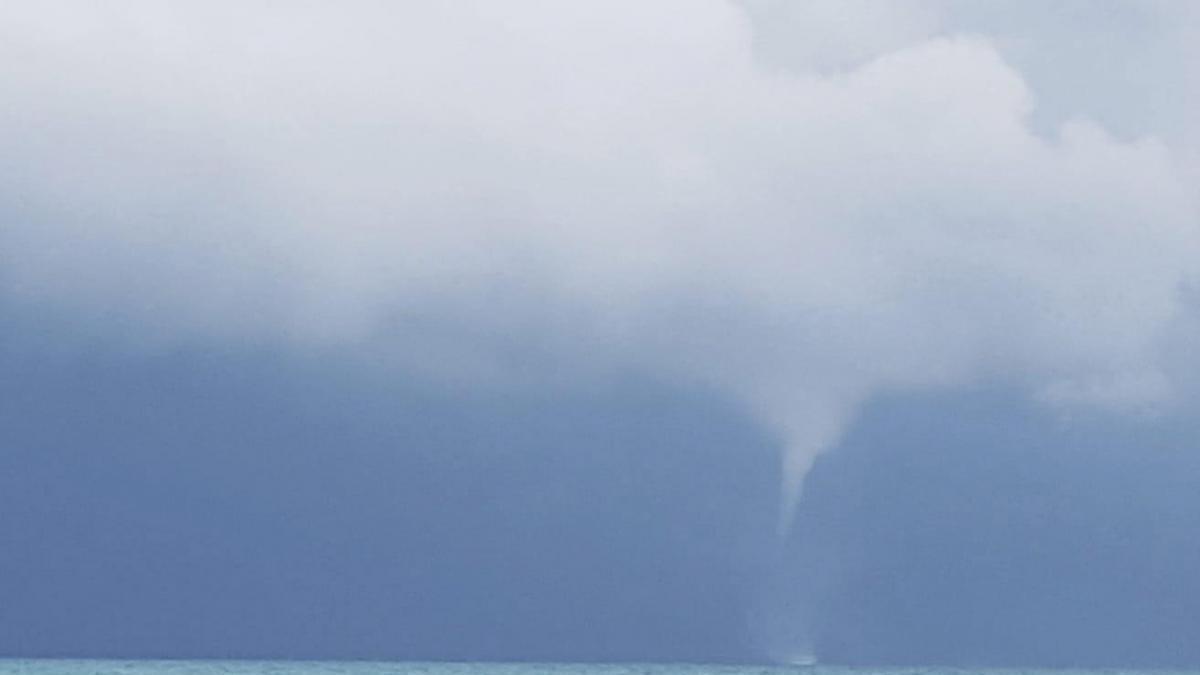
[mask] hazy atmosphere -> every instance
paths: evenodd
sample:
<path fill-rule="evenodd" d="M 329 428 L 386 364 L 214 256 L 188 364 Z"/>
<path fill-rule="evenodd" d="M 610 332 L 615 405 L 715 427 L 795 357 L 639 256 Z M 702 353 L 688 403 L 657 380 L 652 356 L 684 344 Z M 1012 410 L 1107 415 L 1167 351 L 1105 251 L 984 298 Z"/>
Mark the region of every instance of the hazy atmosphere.
<path fill-rule="evenodd" d="M 1200 62 L 1200 3 L 1159 1 L 584 0 L 90 3 L 53 0 L 0 5 L 0 656 L 568 661 L 820 662 L 840 664 L 1200 667 Z"/>

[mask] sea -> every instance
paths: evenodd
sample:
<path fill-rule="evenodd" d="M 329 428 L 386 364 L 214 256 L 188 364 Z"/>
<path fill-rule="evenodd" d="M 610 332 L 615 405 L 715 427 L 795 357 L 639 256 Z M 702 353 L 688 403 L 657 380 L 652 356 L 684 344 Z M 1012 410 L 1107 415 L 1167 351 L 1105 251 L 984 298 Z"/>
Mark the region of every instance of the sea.
<path fill-rule="evenodd" d="M 1200 671 L 1128 670 L 1120 669 L 1089 670 L 1005 669 L 981 669 L 936 667 L 916 668 L 857 668 L 815 665 L 793 666 L 756 666 L 681 664 L 552 664 L 530 663 L 449 663 L 330 661 L 262 661 L 176 660 L 166 661 L 136 660 L 0 659 L 0 675 L 687 675 L 1163 675 L 1169 673 L 1200 675 Z"/>

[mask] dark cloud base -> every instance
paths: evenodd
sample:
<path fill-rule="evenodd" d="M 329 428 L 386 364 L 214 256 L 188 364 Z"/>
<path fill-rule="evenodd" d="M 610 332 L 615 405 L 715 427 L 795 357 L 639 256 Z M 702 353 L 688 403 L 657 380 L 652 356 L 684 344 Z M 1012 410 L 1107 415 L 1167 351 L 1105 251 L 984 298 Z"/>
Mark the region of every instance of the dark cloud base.
<path fill-rule="evenodd" d="M 106 352 L 55 359 L 24 347 L 5 350 L 0 366 L 0 656 L 754 661 L 762 658 L 746 620 L 769 572 L 776 500 L 775 446 L 749 423 L 710 399 L 631 379 L 584 394 L 465 395 L 349 374 L 343 364 L 286 361 L 277 356 L 188 352 L 123 359 Z M 960 397 L 904 398 L 872 405 L 837 452 L 822 458 L 811 475 L 787 563 L 775 571 L 782 606 L 804 604 L 811 613 L 817 653 L 830 662 L 1028 665 L 1200 665 L 1200 463 L 1185 425 L 1145 427 L 1093 419 L 1065 423 L 1005 395 L 981 393 Z"/>
<path fill-rule="evenodd" d="M 616 659 L 734 659 L 746 656 L 740 605 L 749 592 L 772 525 L 774 448 L 749 425 L 709 402 L 633 382 L 588 396 L 455 397 L 409 385 L 350 381 L 317 368 L 247 355 L 178 354 L 134 361 L 95 358 L 58 366 L 10 358 L 3 362 L 0 471 L 0 654 L 16 656 L 605 660 Z"/>

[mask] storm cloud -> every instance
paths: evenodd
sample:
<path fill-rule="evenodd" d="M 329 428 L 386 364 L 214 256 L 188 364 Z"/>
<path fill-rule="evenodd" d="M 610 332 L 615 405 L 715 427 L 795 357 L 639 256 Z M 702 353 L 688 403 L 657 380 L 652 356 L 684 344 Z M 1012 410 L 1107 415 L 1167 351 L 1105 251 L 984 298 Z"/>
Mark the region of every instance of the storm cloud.
<path fill-rule="evenodd" d="M 1064 4 L 1060 15 L 1022 4 L 1037 32 L 987 6 L 936 2 L 907 5 L 691 1 L 554 3 L 530 1 L 423 3 L 124 3 L 117 8 L 58 1 L 0 9 L 0 211 L 0 293 L 11 308 L 35 308 L 135 351 L 176 344 L 261 344 L 289 350 L 369 353 L 383 367 L 482 386 L 550 385 L 630 370 L 715 392 L 747 410 L 786 446 L 784 522 L 812 457 L 835 442 L 862 403 L 885 392 L 942 389 L 992 381 L 1055 404 L 1140 409 L 1168 404 L 1179 385 L 1177 344 L 1190 322 L 1186 301 L 1198 259 L 1195 127 L 1184 111 L 1195 99 L 1195 10 L 1175 3 Z M 1071 44 L 1108 44 L 1124 26 L 1119 53 L 1138 66 L 1097 89 L 1060 84 L 1116 73 L 1103 55 L 1081 57 Z M 1082 6 L 1096 22 L 1071 20 Z"/>

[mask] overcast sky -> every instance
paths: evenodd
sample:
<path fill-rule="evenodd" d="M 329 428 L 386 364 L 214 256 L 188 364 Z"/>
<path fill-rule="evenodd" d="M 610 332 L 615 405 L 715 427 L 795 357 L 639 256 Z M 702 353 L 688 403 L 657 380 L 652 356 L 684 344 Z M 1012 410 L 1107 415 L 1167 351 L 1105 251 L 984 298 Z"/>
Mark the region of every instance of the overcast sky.
<path fill-rule="evenodd" d="M 839 662 L 1200 665 L 1200 449 L 1197 442 L 1200 234 L 1200 6 L 1163 0 L 1043 2 L 698 0 L 571 2 L 126 2 L 114 7 L 55 0 L 0 7 L 0 545 L 0 653 L 18 655 L 229 656 L 562 659 L 786 660 L 812 654 Z"/>

